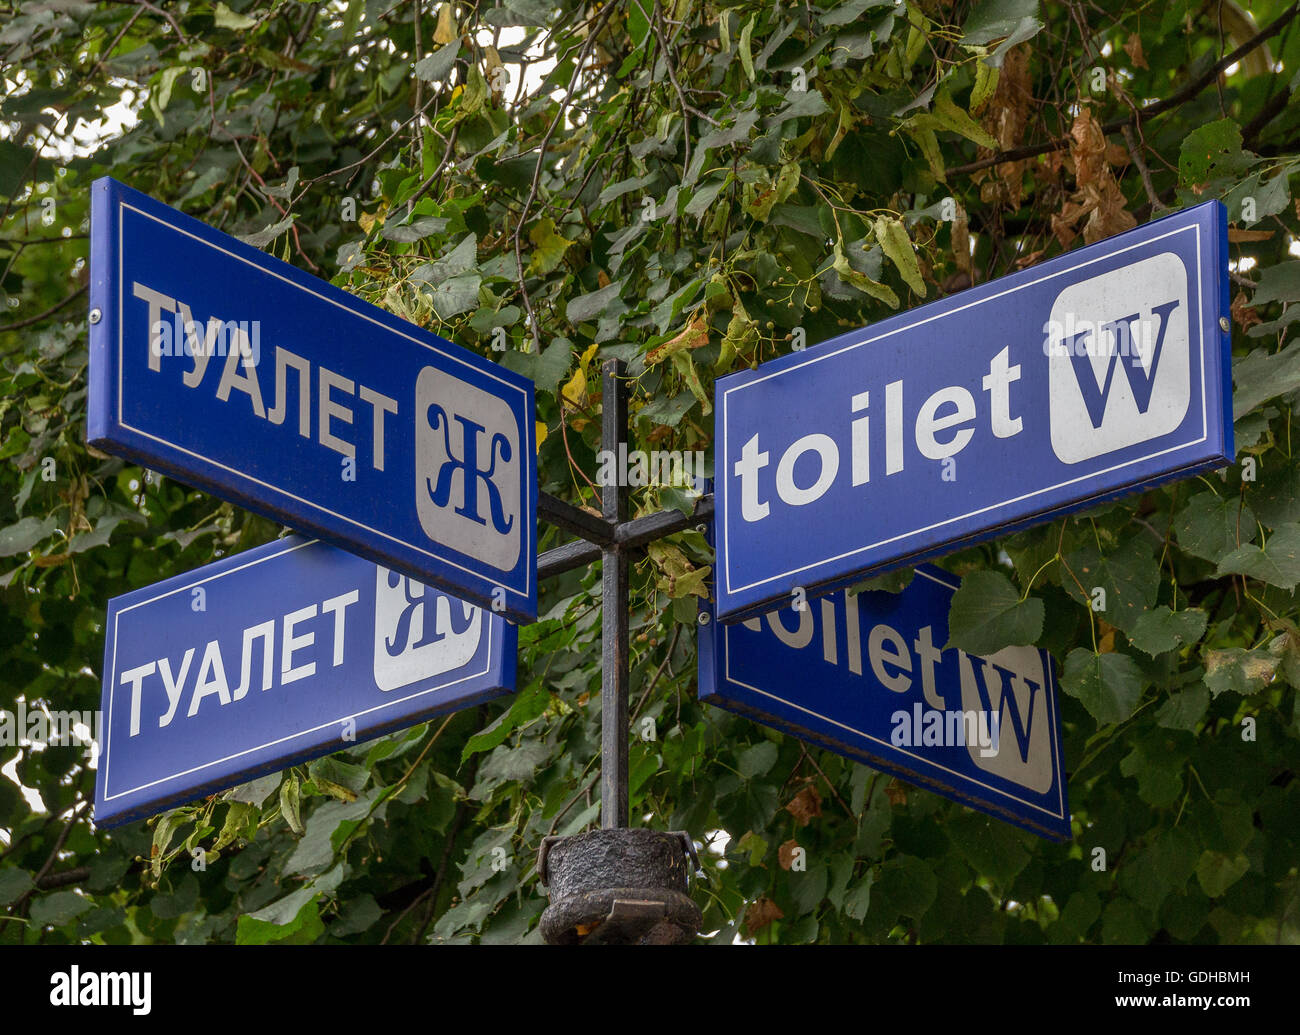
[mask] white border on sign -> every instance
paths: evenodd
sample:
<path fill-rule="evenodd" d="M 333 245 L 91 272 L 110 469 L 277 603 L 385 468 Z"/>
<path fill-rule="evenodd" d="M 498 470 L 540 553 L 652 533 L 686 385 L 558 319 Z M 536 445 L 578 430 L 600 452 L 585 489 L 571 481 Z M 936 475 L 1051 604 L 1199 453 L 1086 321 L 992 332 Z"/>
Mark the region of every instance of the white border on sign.
<path fill-rule="evenodd" d="M 298 284 L 288 278 L 174 225 L 156 216 L 119 199 L 118 232 L 118 426 L 209 464 L 238 478 L 309 507 L 478 578 L 491 581 L 487 575 L 323 506 L 172 442 L 126 423 L 123 416 L 124 318 L 123 211 L 129 210 L 245 264 L 250 267 L 371 323 L 388 333 L 394 334 L 479 373 L 528 398 L 525 390 L 486 370 L 480 370 L 463 359 L 389 326 L 343 303 Z M 503 586 L 508 592 L 527 599 L 531 591 L 533 567 L 525 564 L 524 590 Z M 523 521 L 522 556 L 529 556 L 532 532 L 528 521 Z M 523 427 L 526 454 L 531 456 L 535 449 L 533 442 L 535 428 Z M 522 484 L 521 505 L 529 498 L 530 486 Z"/>
<path fill-rule="evenodd" d="M 289 553 L 315 545 L 327 545 L 318 539 L 312 539 L 242 565 L 192 581 L 124 608 L 114 615 L 113 654 L 111 663 L 107 730 L 103 752 L 105 802 L 132 795 L 167 782 L 319 731 L 456 685 L 487 674 L 491 671 L 492 645 L 495 626 L 490 612 L 483 612 L 489 629 L 485 655 L 487 662 L 482 670 L 468 674 L 450 682 L 441 684 L 299 731 L 169 775 L 114 794 L 109 794 L 109 767 L 112 757 L 110 749 L 113 730 L 113 705 L 118 686 L 117 674 L 118 624 L 122 615 L 127 612 L 206 583 L 284 556 Z"/>
<path fill-rule="evenodd" d="M 968 309 L 1141 247 L 1145 247 L 1180 233 L 1194 232 L 1196 246 L 1196 281 L 1197 327 L 1200 337 L 1197 349 L 1200 365 L 1202 429 L 1200 437 L 1106 468 L 1098 470 L 887 538 L 740 586 L 733 587 L 731 577 L 732 549 L 727 549 L 724 575 L 728 594 L 734 594 L 849 557 L 1049 492 L 1197 445 L 1208 438 L 1205 372 L 1205 349 L 1200 226 L 1198 222 L 1087 261 L 948 311 L 898 327 L 893 330 L 840 348 L 724 391 L 721 404 L 723 449 L 722 498 L 722 523 L 720 535 L 730 536 L 727 520 L 729 499 L 727 466 L 729 462 L 726 412 L 728 396 L 766 381 L 936 320 L 942 320 Z"/>
<path fill-rule="evenodd" d="M 991 794 L 995 794 L 1058 820 L 1068 820 L 1064 799 L 1064 776 L 1058 755 L 1055 683 L 1049 657 L 1045 662 L 1045 696 L 1048 702 L 1051 733 L 1048 739 L 1051 745 L 1054 781 L 1058 791 L 1058 811 L 1054 813 L 1035 802 L 1024 799 L 1002 788 L 984 782 L 970 775 L 939 764 L 933 760 L 900 747 L 775 694 L 733 678 L 730 671 L 730 633 L 734 625 L 723 626 L 724 679 L 730 684 L 746 689 L 851 733 L 869 742 L 886 748 L 890 753 L 906 755 L 932 770 L 947 774 L 967 785 L 973 785 Z M 959 587 L 920 570 L 914 574 L 955 591 Z"/>

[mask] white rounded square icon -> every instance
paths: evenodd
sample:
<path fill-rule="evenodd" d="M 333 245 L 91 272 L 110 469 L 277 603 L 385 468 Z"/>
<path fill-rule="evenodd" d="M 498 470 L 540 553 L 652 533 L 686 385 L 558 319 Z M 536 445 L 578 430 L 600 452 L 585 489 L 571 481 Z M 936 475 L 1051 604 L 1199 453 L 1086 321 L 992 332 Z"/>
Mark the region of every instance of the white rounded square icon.
<path fill-rule="evenodd" d="M 517 419 L 505 402 L 480 389 L 447 376 L 433 367 L 425 367 L 417 377 L 415 393 L 415 494 L 417 517 L 427 538 L 507 572 L 513 570 L 520 556 L 523 532 L 521 433 Z"/>
<path fill-rule="evenodd" d="M 967 749 L 974 764 L 983 770 L 1042 795 L 1051 789 L 1054 777 L 1053 740 L 1053 718 L 1048 697 L 1050 693 L 1041 654 L 1036 648 L 1008 647 L 986 658 L 958 653 L 961 682 L 962 709 L 967 715 L 982 716 L 991 737 L 980 731 L 980 740 L 966 734 Z"/>
<path fill-rule="evenodd" d="M 1191 319 L 1186 264 L 1174 253 L 1162 253 L 1069 286 L 1056 297 L 1043 339 L 1049 362 L 1050 439 L 1054 454 L 1064 463 L 1077 463 L 1169 434 L 1180 427 L 1191 401 Z"/>
<path fill-rule="evenodd" d="M 454 671 L 468 664 L 477 653 L 486 618 L 482 610 L 398 573 L 376 565 L 376 593 L 373 670 L 376 686 L 382 691 L 391 691 L 431 677 Z"/>

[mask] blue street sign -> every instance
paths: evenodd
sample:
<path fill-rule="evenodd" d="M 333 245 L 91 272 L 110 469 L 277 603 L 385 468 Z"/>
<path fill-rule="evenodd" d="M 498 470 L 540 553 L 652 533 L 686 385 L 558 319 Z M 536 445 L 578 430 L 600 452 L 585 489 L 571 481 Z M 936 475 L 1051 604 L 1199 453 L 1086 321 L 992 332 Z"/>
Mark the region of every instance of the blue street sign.
<path fill-rule="evenodd" d="M 943 647 L 948 638 L 948 607 L 960 579 L 926 564 L 901 593 L 866 592 L 853 596 L 843 591 L 729 626 L 709 620 L 699 632 L 699 699 L 785 731 L 1056 841 L 1070 840 L 1071 833 L 1052 660 L 1047 652 L 1029 647 L 1009 647 L 985 659 Z"/>
<path fill-rule="evenodd" d="M 110 600 L 107 613 L 102 710 L 103 735 L 96 784 L 95 822 L 101 827 L 120 824 L 453 710 L 514 692 L 517 628 L 501 617 L 315 540 L 292 536 Z"/>
<path fill-rule="evenodd" d="M 716 383 L 717 611 L 724 622 L 781 606 L 801 587 L 809 597 L 977 541 L 1233 459 L 1226 217 L 1221 203 L 1212 201 L 727 378 Z"/>
<path fill-rule="evenodd" d="M 467 600 L 529 622 L 536 618 L 536 454 L 533 382 L 105 177 L 92 187 L 90 375 L 88 439 L 92 445 L 139 462 Z"/>

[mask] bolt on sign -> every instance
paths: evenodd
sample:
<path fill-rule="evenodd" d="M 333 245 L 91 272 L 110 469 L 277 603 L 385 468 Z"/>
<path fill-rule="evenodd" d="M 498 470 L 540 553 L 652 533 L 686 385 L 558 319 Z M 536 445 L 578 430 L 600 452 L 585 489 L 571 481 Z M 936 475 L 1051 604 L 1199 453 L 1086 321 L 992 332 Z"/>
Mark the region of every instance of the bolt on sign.
<path fill-rule="evenodd" d="M 985 658 L 947 647 L 949 605 L 961 580 L 935 567 L 924 564 L 901 593 L 841 591 L 727 626 L 709 619 L 699 629 L 699 699 L 832 750 L 1055 841 L 1071 839 L 1057 694 L 1051 658 L 1045 650 L 1011 646 Z"/>
<path fill-rule="evenodd" d="M 89 443 L 150 467 L 473 603 L 524 621 L 536 620 L 536 453 L 533 382 L 131 189 L 104 177 L 92 186 Z"/>
<path fill-rule="evenodd" d="M 717 615 L 728 622 L 780 606 L 802 591 L 808 597 L 1099 502 L 1233 461 L 1226 215 L 1221 202 L 1210 201 L 1041 264 L 716 381 Z"/>
<path fill-rule="evenodd" d="M 452 711 L 515 691 L 517 628 L 504 618 L 316 540 L 290 536 L 108 601 L 102 706 L 104 729 L 96 778 L 95 822 L 101 827 L 117 825 Z"/>

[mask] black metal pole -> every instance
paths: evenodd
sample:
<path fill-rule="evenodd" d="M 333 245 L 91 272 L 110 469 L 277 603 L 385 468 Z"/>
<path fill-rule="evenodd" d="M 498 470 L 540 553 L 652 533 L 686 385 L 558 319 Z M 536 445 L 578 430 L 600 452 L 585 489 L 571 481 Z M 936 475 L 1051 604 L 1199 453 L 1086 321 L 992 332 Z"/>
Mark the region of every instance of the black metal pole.
<path fill-rule="evenodd" d="M 626 554 L 616 541 L 602 548 L 602 720 L 601 817 L 603 829 L 628 827 L 628 712 L 630 673 L 629 669 L 628 566 Z M 627 427 L 627 405 L 623 362 L 609 359 L 602 365 L 602 449 L 617 453 Z M 626 521 L 626 489 L 617 475 L 612 485 L 602 486 L 602 509 L 604 519 L 617 527 Z"/>

